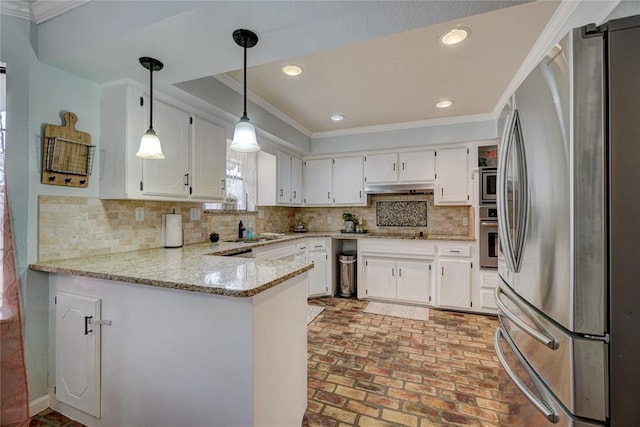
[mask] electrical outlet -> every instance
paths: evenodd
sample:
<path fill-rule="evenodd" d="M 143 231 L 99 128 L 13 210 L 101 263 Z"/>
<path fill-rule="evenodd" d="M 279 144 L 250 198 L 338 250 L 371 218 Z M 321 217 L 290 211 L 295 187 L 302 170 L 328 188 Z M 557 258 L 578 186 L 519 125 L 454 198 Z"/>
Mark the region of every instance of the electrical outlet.
<path fill-rule="evenodd" d="M 265 218 L 265 214 L 264 210 L 258 210 L 258 217 L 259 219 L 263 219 Z"/>
<path fill-rule="evenodd" d="M 144 208 L 142 207 L 137 207 L 135 210 L 135 220 L 138 222 L 144 221 Z"/>
<path fill-rule="evenodd" d="M 469 218 L 465 217 L 462 220 L 462 225 L 464 226 L 468 226 L 468 219 Z"/>
<path fill-rule="evenodd" d="M 190 211 L 190 220 L 197 221 L 195 220 L 200 220 L 200 209 L 198 208 L 191 208 Z"/>
<path fill-rule="evenodd" d="M 327 224 L 331 224 L 332 222 L 332 218 L 333 217 L 329 216 L 327 218 Z"/>

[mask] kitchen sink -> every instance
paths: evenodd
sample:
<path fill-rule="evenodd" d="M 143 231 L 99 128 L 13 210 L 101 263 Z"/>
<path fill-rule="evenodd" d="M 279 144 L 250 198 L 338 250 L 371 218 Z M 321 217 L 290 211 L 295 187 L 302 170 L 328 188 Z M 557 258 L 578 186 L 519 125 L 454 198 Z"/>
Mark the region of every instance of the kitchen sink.
<path fill-rule="evenodd" d="M 236 238 L 232 239 L 227 239 L 223 240 L 223 242 L 232 243 L 250 243 L 263 242 L 268 240 L 270 239 L 264 238 Z"/>

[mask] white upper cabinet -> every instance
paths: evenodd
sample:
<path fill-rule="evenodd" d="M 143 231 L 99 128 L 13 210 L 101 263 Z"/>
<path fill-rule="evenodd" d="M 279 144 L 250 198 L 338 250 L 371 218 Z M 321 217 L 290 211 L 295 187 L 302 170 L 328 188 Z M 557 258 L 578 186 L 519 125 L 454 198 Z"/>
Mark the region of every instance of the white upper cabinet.
<path fill-rule="evenodd" d="M 323 205 L 332 204 L 332 193 L 333 181 L 332 177 L 333 167 L 333 159 L 314 159 L 305 161 L 305 203 L 308 205 Z"/>
<path fill-rule="evenodd" d="M 362 204 L 366 198 L 363 191 L 363 156 L 350 157 L 335 158 L 333 168 L 333 202 L 337 205 L 354 205 Z"/>
<path fill-rule="evenodd" d="M 366 184 L 415 183 L 429 183 L 435 181 L 435 150 L 420 150 L 395 153 L 373 154 L 367 154 L 365 157 L 364 171 Z"/>
<path fill-rule="evenodd" d="M 101 98 L 100 158 L 101 162 L 100 197 L 107 199 L 135 199 L 201 201 L 222 200 L 225 192 L 218 188 L 224 169 L 220 156 L 226 149 L 224 128 L 196 118 L 196 130 L 192 128 L 190 113 L 163 100 L 154 99 L 153 127 L 160 138 L 165 160 L 144 160 L 136 157 L 140 139 L 149 125 L 149 98 L 140 89 L 124 84 L 103 87 Z"/>
<path fill-rule="evenodd" d="M 161 101 L 154 100 L 154 129 L 160 139 L 165 160 L 150 160 L 144 159 L 142 163 L 142 190 L 144 195 L 174 196 L 189 197 L 189 172 L 190 118 L 189 114 Z M 143 96 L 143 115 L 148 118 L 149 99 Z"/>
<path fill-rule="evenodd" d="M 302 204 L 303 200 L 303 160 L 299 158 L 291 156 L 291 203 L 295 205 Z"/>
<path fill-rule="evenodd" d="M 398 153 L 385 153 L 383 154 L 370 154 L 365 156 L 364 169 L 365 183 L 369 184 L 384 183 L 395 183 L 398 179 Z"/>
<path fill-rule="evenodd" d="M 198 117 L 194 115 L 192 126 L 193 147 L 192 154 L 192 172 L 189 179 L 192 197 L 206 199 L 224 199 L 225 195 L 226 161 L 226 135 L 223 127 Z"/>
<path fill-rule="evenodd" d="M 433 182 L 435 179 L 435 150 L 423 151 L 399 152 L 399 181 L 408 183 L 413 182 L 419 183 L 426 182 Z"/>
<path fill-rule="evenodd" d="M 277 204 L 281 205 L 298 204 L 302 204 L 302 188 L 303 172 L 302 159 L 291 155 L 287 153 L 278 151 L 277 156 L 277 187 L 276 196 Z"/>
<path fill-rule="evenodd" d="M 469 177 L 469 149 L 465 147 L 461 148 L 441 149 L 437 151 L 436 162 L 437 179 L 434 201 L 435 205 L 471 205 L 471 197 Z"/>
<path fill-rule="evenodd" d="M 291 173 L 292 169 L 291 160 L 292 156 L 287 153 L 282 152 L 278 152 L 277 157 L 278 183 L 278 191 L 277 196 L 278 204 L 287 204 L 291 203 L 292 194 L 291 179 Z"/>

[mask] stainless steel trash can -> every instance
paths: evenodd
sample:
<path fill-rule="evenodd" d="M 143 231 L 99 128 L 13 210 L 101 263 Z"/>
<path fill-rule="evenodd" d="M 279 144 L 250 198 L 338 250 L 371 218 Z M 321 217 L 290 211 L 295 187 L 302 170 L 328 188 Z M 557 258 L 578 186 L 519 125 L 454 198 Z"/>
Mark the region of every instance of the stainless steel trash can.
<path fill-rule="evenodd" d="M 338 256 L 340 267 L 340 291 L 339 295 L 342 297 L 349 297 L 354 294 L 355 290 L 356 259 L 357 259 L 355 252 L 344 252 Z"/>

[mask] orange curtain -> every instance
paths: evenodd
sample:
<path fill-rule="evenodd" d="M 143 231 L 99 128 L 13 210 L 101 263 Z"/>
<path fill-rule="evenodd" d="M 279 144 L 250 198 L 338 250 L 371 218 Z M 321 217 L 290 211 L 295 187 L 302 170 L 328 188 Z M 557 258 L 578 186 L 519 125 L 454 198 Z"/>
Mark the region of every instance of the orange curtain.
<path fill-rule="evenodd" d="M 0 231 L 3 236 L 0 249 L 3 259 L 0 292 L 0 426 L 20 427 L 29 425 L 29 406 L 25 364 L 19 294 L 19 285 L 16 274 L 7 190 L 4 163 L 4 123 L 2 123 L 2 137 L 0 141 L 0 215 L 3 219 L 0 225 Z"/>

